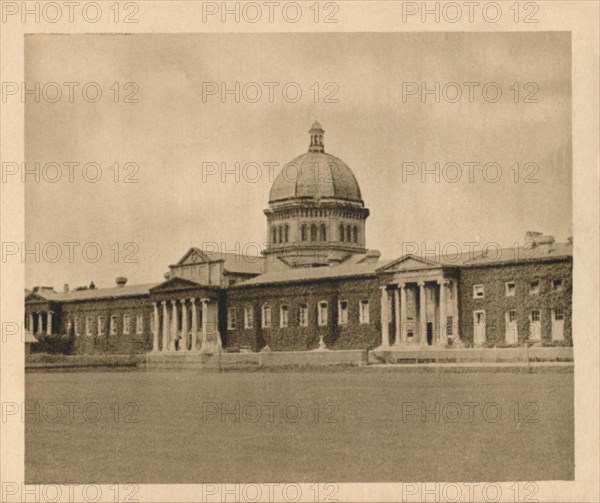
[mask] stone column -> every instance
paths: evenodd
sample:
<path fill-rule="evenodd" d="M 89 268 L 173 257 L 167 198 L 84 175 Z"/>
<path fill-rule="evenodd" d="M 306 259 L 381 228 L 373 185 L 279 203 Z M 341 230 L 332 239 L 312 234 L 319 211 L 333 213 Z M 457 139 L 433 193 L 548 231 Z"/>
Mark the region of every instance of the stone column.
<path fill-rule="evenodd" d="M 208 326 L 208 303 L 209 299 L 204 298 L 201 299 L 202 313 L 202 347 L 206 349 L 207 338 Z"/>
<path fill-rule="evenodd" d="M 48 311 L 47 314 L 46 329 L 46 333 L 48 336 L 52 334 L 52 321 L 53 313 L 52 311 Z"/>
<path fill-rule="evenodd" d="M 188 324 L 187 307 L 187 303 L 186 299 L 182 299 L 181 303 L 182 313 L 182 342 L 183 346 L 181 347 L 182 351 L 187 352 L 188 350 L 188 338 L 187 340 L 188 332 Z"/>
<path fill-rule="evenodd" d="M 400 298 L 400 310 L 401 330 L 401 338 L 403 343 L 407 343 L 407 304 L 406 283 L 399 284 Z"/>
<path fill-rule="evenodd" d="M 178 320 L 177 305 L 177 300 L 171 300 L 171 324 L 170 328 L 171 330 L 169 347 L 169 351 L 175 351 L 175 340 L 177 337 Z"/>
<path fill-rule="evenodd" d="M 381 323 L 382 339 L 381 348 L 390 348 L 389 339 L 389 328 L 388 305 L 388 295 L 387 291 L 386 286 L 380 287 L 381 291 Z"/>
<path fill-rule="evenodd" d="M 446 308 L 446 282 L 443 278 L 438 280 L 439 288 L 439 315 L 440 321 L 439 325 L 440 329 L 440 343 L 447 343 L 447 331 Z"/>
<path fill-rule="evenodd" d="M 398 284 L 394 290 L 394 302 L 395 324 L 395 346 L 399 346 L 401 342 L 401 327 L 402 323 L 401 321 L 400 292 L 398 286 Z"/>
<path fill-rule="evenodd" d="M 452 282 L 453 310 L 453 324 L 455 329 L 453 333 L 454 342 L 460 342 L 461 340 L 459 326 L 459 316 L 458 293 L 458 283 L 456 279 L 453 279 Z"/>
<path fill-rule="evenodd" d="M 152 352 L 155 353 L 159 351 L 159 315 L 158 302 L 154 302 L 153 305 L 153 343 Z"/>
<path fill-rule="evenodd" d="M 29 330 L 32 334 L 34 331 L 34 314 L 35 313 L 31 312 L 29 314 Z"/>
<path fill-rule="evenodd" d="M 419 313 L 419 329 L 420 345 L 427 345 L 427 330 L 426 307 L 426 295 L 425 282 L 421 281 L 417 284 L 419 285 L 420 294 L 419 302 L 420 306 Z"/>
<path fill-rule="evenodd" d="M 190 299 L 192 314 L 192 333 L 191 350 L 196 352 L 197 348 L 198 323 L 197 316 L 197 306 L 195 302 L 196 301 L 195 297 Z"/>
<path fill-rule="evenodd" d="M 43 314 L 42 312 L 38 312 L 37 314 L 38 322 L 37 333 L 38 335 L 42 335 L 43 333 Z"/>
<path fill-rule="evenodd" d="M 169 340 L 169 314 L 167 305 L 167 301 L 162 301 L 163 310 L 162 331 L 162 352 L 166 352 L 168 350 Z"/>

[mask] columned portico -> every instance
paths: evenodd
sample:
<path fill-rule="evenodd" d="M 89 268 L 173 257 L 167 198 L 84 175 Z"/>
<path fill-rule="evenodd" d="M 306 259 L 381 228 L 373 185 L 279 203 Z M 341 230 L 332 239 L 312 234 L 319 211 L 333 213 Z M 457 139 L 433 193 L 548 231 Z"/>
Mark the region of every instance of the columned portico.
<path fill-rule="evenodd" d="M 381 287 L 381 322 L 382 338 L 381 349 L 390 349 L 390 321 L 392 321 L 395 338 L 393 348 L 406 349 L 461 343 L 458 331 L 458 309 L 457 282 L 455 278 L 448 278 L 439 271 L 424 271 L 422 275 L 415 272 L 398 274 L 393 278 L 389 278 L 390 282 Z M 391 295 L 393 313 L 391 317 L 388 308 Z"/>

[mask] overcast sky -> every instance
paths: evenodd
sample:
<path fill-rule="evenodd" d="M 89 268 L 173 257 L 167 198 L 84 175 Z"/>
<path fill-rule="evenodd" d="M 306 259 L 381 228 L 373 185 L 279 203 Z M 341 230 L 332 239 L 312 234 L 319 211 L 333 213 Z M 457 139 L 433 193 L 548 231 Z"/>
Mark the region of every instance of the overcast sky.
<path fill-rule="evenodd" d="M 566 33 L 509 33 L 280 34 L 34 35 L 26 37 L 26 82 L 79 82 L 72 104 L 66 94 L 56 103 L 26 101 L 26 162 L 97 162 L 103 169 L 100 182 L 84 181 L 80 168 L 74 168 L 75 182 L 70 184 L 66 168 L 59 182 L 26 184 L 26 243 L 79 242 L 72 264 L 63 245 L 63 257 L 55 263 L 26 261 L 26 285 L 77 286 L 94 280 L 97 286 L 112 286 L 117 275 L 127 276 L 130 283 L 159 282 L 168 265 L 177 262 L 190 247 L 217 242 L 224 250 L 257 250 L 246 243 L 265 243 L 267 222 L 264 213 L 272 180 L 266 167 L 258 181 L 213 176 L 203 179 L 203 162 L 225 163 L 229 169 L 248 162 L 284 164 L 308 149 L 308 129 L 316 118 L 325 127 L 325 151 L 342 158 L 354 172 L 371 215 L 367 221 L 367 248 L 380 249 L 384 258 L 400 257 L 403 243 L 436 243 L 495 242 L 506 247 L 522 240 L 526 230 L 539 230 L 564 241 L 572 232 L 571 99 L 570 34 Z M 263 96 L 255 103 L 203 95 L 203 88 L 212 83 L 275 83 L 273 103 L 269 103 L 269 87 L 261 85 Z M 419 174 L 402 179 L 405 162 L 463 164 L 462 177 L 454 183 L 428 175 L 424 184 Z M 429 89 L 451 82 L 460 83 L 464 96 L 455 104 L 429 96 L 424 104 L 418 94 L 403 100 L 403 82 L 425 83 Z M 465 162 L 497 163 L 503 168 L 498 182 L 486 181 L 477 167 L 471 183 Z M 122 183 L 127 171 L 121 170 L 119 183 L 115 183 L 113 164 L 137 163 L 136 183 Z M 87 103 L 80 90 L 88 82 L 97 82 L 103 93 L 98 103 Z M 98 243 L 104 255 L 95 263 L 83 260 L 81 252 L 84 243 Z M 499 86 L 503 95 L 496 104 L 484 100 L 481 89 L 487 82 L 490 100 Z M 123 89 L 126 82 L 136 82 L 138 103 L 122 103 L 134 88 Z M 299 86 L 303 96 L 295 103 L 287 102 L 281 91 L 288 82 L 288 101 Z M 471 104 L 465 82 L 478 82 Z M 538 164 L 539 171 L 523 167 L 528 161 Z M 337 103 L 323 102 L 333 90 Z M 111 85 L 119 82 L 118 104 Z M 123 262 L 129 251 L 138 263 Z M 120 253 L 115 264 L 114 243 L 119 243 Z M 511 168 L 516 161 L 522 167 L 518 175 Z M 523 102 L 533 91 L 536 103 Z M 448 169 L 445 174 L 455 179 L 457 170 Z M 488 180 L 497 176 L 495 170 L 487 171 Z M 248 95 L 253 100 L 255 88 L 247 87 Z M 521 90 L 515 103 L 515 82 Z M 124 248 L 131 241 L 140 248 Z M 456 88 L 447 88 L 452 99 Z"/>

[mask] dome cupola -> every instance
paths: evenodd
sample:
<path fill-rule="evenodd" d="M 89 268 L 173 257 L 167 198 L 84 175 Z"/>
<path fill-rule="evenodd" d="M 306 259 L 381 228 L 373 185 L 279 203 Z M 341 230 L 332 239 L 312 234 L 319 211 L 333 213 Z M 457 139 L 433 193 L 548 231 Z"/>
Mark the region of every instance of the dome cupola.
<path fill-rule="evenodd" d="M 340 159 L 325 152 L 324 137 L 325 130 L 316 120 L 309 131 L 310 141 L 308 151 L 286 163 L 272 185 L 269 197 L 269 208 L 265 211 L 268 221 L 268 244 L 265 255 L 274 255 L 289 266 L 317 266 L 331 263 L 331 258 L 341 263 L 352 254 L 365 252 L 365 221 L 370 211 L 365 208 L 357 180 L 348 165 Z"/>

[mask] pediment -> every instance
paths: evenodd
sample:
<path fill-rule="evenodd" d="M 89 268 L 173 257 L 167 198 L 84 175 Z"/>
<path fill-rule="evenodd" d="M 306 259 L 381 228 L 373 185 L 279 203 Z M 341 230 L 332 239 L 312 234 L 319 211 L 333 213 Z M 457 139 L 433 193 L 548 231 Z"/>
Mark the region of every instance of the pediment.
<path fill-rule="evenodd" d="M 169 279 L 162 283 L 150 289 L 150 293 L 165 292 L 169 292 L 181 290 L 188 290 L 192 288 L 197 288 L 202 286 L 202 285 L 194 281 L 178 277 L 174 277 Z"/>
<path fill-rule="evenodd" d="M 440 263 L 420 258 L 410 254 L 402 257 L 379 269 L 378 272 L 400 272 L 405 271 L 426 270 L 442 268 Z"/>
<path fill-rule="evenodd" d="M 199 248 L 193 247 L 183 256 L 177 264 L 178 266 L 185 265 L 191 265 L 200 263 L 204 263 L 209 261 L 209 257 L 201 250 Z"/>
<path fill-rule="evenodd" d="M 25 302 L 48 302 L 48 299 L 35 292 L 29 292 L 25 297 Z"/>

